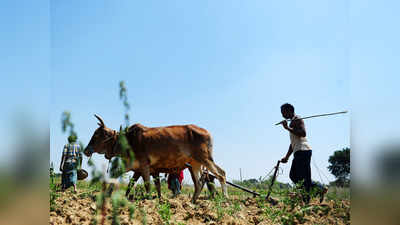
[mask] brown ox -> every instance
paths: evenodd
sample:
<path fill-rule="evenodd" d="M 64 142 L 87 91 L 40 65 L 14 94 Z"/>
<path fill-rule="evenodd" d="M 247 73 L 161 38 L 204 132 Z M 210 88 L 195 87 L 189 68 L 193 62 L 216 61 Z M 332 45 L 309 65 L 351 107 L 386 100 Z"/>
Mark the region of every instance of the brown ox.
<path fill-rule="evenodd" d="M 139 124 L 135 124 L 128 128 L 126 136 L 135 156 L 133 161 L 129 156 L 129 154 L 120 152 L 117 142 L 118 132 L 106 127 L 103 121 L 99 116 L 94 115 L 100 122 L 89 143 L 84 152 L 86 156 L 90 156 L 94 152 L 105 154 L 106 158 L 110 158 L 116 155 L 120 155 L 127 160 L 126 169 L 136 171 L 143 175 L 147 192 L 150 192 L 150 174 L 160 172 L 166 170 L 182 169 L 186 168 L 186 162 L 192 166 L 191 175 L 195 188 L 195 192 L 191 202 L 195 202 L 201 192 L 199 180 L 202 165 L 215 175 L 220 182 L 224 195 L 227 196 L 225 172 L 219 166 L 214 163 L 212 156 L 212 142 L 210 133 L 206 130 L 195 125 L 185 125 L 149 128 Z"/>

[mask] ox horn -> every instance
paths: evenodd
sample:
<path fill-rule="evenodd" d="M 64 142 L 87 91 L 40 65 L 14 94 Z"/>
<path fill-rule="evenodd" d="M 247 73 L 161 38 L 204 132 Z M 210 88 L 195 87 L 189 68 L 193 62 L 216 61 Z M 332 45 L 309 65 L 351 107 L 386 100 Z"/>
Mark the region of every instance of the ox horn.
<path fill-rule="evenodd" d="M 103 127 L 105 126 L 104 122 L 101 117 L 95 114 L 94 115 L 100 122 L 100 124 L 99 125 Z"/>

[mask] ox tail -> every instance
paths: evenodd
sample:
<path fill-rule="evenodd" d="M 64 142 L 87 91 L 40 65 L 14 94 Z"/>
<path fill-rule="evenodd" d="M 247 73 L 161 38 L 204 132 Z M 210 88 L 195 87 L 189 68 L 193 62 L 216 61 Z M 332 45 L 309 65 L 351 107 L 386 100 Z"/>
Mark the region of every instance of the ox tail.
<path fill-rule="evenodd" d="M 212 137 L 208 131 L 194 125 L 190 125 L 190 129 L 189 127 L 190 133 L 190 137 L 196 144 L 204 146 L 201 148 L 206 151 L 204 156 L 206 156 L 209 160 L 214 161 L 212 156 L 213 154 L 213 141 Z"/>
<path fill-rule="evenodd" d="M 205 149 L 203 149 L 207 151 L 207 158 L 213 162 L 214 162 L 213 156 L 213 140 L 210 133 L 206 130 L 200 128 L 194 127 L 192 129 L 192 134 L 197 143 L 202 143 L 200 144 L 205 145 Z"/>
<path fill-rule="evenodd" d="M 226 175 L 224 170 L 222 169 L 214 162 L 213 157 L 213 141 L 211 136 L 210 133 L 203 129 L 204 130 L 196 129 L 192 129 L 191 133 L 194 141 L 198 144 L 199 149 L 198 150 L 200 154 L 195 154 L 193 155 L 195 160 L 207 169 L 216 176 L 220 183 L 221 184 L 224 195 L 225 196 L 227 196 L 226 179 Z"/>
<path fill-rule="evenodd" d="M 207 141 L 208 152 L 208 156 L 209 160 L 213 163 L 219 175 L 223 176 L 224 178 L 225 179 L 226 179 L 226 175 L 224 170 L 222 169 L 216 164 L 215 163 L 213 159 L 213 139 L 211 135 L 209 135 L 208 142 Z"/>

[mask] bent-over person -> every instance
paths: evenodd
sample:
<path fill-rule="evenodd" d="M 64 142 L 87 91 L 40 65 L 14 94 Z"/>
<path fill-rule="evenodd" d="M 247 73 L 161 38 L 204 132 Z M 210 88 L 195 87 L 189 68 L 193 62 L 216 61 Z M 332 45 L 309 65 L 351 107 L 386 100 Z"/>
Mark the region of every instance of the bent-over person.
<path fill-rule="evenodd" d="M 167 183 L 168 181 L 168 187 L 173 193 L 173 198 L 182 193 L 181 192 L 182 182 L 184 178 L 183 170 L 181 170 L 179 171 L 170 173 L 168 176 Z"/>

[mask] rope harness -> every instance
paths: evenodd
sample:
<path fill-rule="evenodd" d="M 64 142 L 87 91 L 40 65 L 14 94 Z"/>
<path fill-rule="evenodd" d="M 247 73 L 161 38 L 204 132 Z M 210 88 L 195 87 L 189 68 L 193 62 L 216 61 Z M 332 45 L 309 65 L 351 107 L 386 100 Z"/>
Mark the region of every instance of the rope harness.
<path fill-rule="evenodd" d="M 111 148 L 110 149 L 109 153 L 111 156 L 109 159 L 108 165 L 107 168 L 107 173 L 109 173 L 110 163 L 111 165 L 111 160 L 114 155 L 116 155 L 116 153 L 114 151 L 115 146 L 117 145 L 118 141 L 119 132 L 118 132 L 114 130 L 113 131 L 113 132 L 111 136 L 102 142 L 104 143 L 104 144 L 110 141 L 115 141 L 112 144 Z"/>
<path fill-rule="evenodd" d="M 315 168 L 316 168 L 320 178 L 320 180 L 323 184 L 324 182 L 324 181 L 321 176 L 321 172 L 323 174 L 326 179 L 327 182 L 328 180 L 328 185 L 330 181 L 329 180 L 326 175 L 322 172 L 322 169 L 321 171 L 315 162 L 313 158 L 312 157 L 313 164 Z"/>
<path fill-rule="evenodd" d="M 267 174 L 267 175 L 261 178 L 261 181 L 263 181 L 267 178 L 271 176 L 272 172 L 276 169 L 276 166 L 274 166 Z M 283 169 L 279 167 L 278 166 L 278 170 L 276 176 L 277 177 L 282 174 L 283 174 Z"/>

